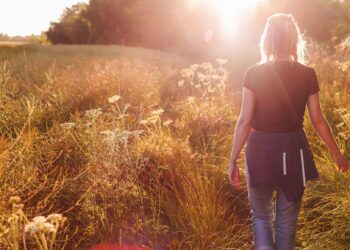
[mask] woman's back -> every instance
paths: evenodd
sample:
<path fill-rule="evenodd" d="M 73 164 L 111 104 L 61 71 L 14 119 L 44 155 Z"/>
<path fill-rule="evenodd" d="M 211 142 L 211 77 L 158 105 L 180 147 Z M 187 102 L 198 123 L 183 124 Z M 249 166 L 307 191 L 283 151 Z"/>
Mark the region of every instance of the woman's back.
<path fill-rule="evenodd" d="M 316 74 L 313 68 L 305 66 L 299 62 L 291 61 L 281 61 L 279 62 L 272 62 L 256 64 L 249 68 L 246 72 L 243 86 L 248 88 L 254 92 L 255 96 L 255 110 L 252 125 L 253 129 L 269 132 L 291 132 L 303 129 L 303 119 L 308 96 L 319 91 L 319 86 Z"/>
<path fill-rule="evenodd" d="M 247 140 L 245 151 L 248 198 L 251 208 L 254 249 L 295 249 L 296 226 L 302 198 L 307 181 L 318 178 L 318 173 L 306 135 L 302 129 L 305 108 L 307 103 L 309 116 L 314 128 L 330 149 L 339 168 L 343 172 L 348 170 L 348 164 L 335 142 L 327 122 L 322 113 L 318 96 L 319 87 L 315 70 L 298 62 L 303 62 L 303 51 L 304 43 L 297 25 L 292 16 L 284 14 L 275 14 L 268 18 L 260 43 L 261 63 L 250 67 L 246 72 L 243 85 L 241 110 L 236 126 L 228 173 L 231 184 L 236 188 L 240 189 L 238 158 L 240 151 Z M 273 238 L 273 191 L 277 189 L 275 211 L 275 234 Z M 250 129 L 255 127 L 256 131 Z"/>

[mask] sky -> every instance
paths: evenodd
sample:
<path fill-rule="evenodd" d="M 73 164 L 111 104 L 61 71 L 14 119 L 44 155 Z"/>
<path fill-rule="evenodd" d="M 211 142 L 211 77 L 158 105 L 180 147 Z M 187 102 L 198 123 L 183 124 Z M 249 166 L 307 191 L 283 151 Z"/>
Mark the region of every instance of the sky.
<path fill-rule="evenodd" d="M 43 31 L 48 30 L 51 21 L 57 21 L 60 17 L 66 7 L 69 7 L 78 2 L 84 2 L 88 3 L 88 0 L 0 0 L 0 33 L 4 33 L 13 36 L 19 35 L 22 36 L 34 34 L 39 35 Z"/>

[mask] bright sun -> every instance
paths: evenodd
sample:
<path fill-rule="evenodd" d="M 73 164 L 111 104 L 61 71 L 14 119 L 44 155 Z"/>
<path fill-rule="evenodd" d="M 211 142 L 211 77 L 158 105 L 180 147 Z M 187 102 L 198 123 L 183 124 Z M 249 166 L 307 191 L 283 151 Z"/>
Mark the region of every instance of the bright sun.
<path fill-rule="evenodd" d="M 223 29 L 227 34 L 228 35 L 233 35 L 235 32 L 237 27 L 236 26 L 237 19 L 242 15 L 249 9 L 255 7 L 258 1 L 259 0 L 207 0 L 212 2 L 214 6 L 218 9 L 220 15 L 223 28 Z"/>
<path fill-rule="evenodd" d="M 188 7 L 193 8 L 203 2 L 208 3 L 212 6 L 214 11 L 218 11 L 221 19 L 222 27 L 225 32 L 229 37 L 235 34 L 237 27 L 236 25 L 239 18 L 246 13 L 246 11 L 250 9 L 255 7 L 259 3 L 266 0 L 188 0 Z"/>

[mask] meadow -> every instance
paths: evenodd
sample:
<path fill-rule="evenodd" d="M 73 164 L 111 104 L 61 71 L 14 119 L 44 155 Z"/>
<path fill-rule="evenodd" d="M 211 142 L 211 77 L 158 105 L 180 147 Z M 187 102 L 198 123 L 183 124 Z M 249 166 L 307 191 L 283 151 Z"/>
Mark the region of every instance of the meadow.
<path fill-rule="evenodd" d="M 226 68 L 226 58 L 194 64 L 185 58 L 166 53 L 144 49 L 113 46 L 68 46 L 13 45 L 0 47 L 0 249 L 89 249 L 101 243 L 116 244 L 132 244 L 153 249 L 252 249 L 252 237 L 244 169 L 244 151 L 239 162 L 243 191 L 235 191 L 229 184 L 227 172 L 235 123 L 239 114 L 241 98 L 240 89 L 234 90 L 228 85 L 230 73 Z M 350 249 L 350 175 L 339 173 L 331 155 L 313 130 L 306 114 L 305 128 L 320 174 L 320 179 L 309 183 L 304 195 L 297 232 L 297 249 L 324 249 L 341 250 Z M 332 47 L 313 45 L 310 49 L 307 64 L 315 67 L 320 82 L 322 109 L 342 150 L 350 160 L 350 45 L 346 43 Z"/>

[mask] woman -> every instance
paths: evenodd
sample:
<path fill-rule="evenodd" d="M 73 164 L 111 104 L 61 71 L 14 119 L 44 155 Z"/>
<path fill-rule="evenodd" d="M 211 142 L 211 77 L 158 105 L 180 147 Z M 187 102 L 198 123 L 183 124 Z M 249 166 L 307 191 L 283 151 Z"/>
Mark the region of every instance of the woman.
<path fill-rule="evenodd" d="M 332 152 L 334 160 L 342 173 L 348 170 L 348 164 L 335 142 L 327 122 L 322 113 L 319 101 L 319 86 L 316 74 L 313 68 L 303 65 L 303 41 L 296 23 L 291 15 L 283 14 L 275 14 L 268 18 L 260 43 L 262 62 L 252 66 L 246 71 L 242 91 L 243 98 L 240 115 L 236 126 L 228 172 L 230 182 L 236 189 L 240 189 L 239 176 L 239 169 L 237 165 L 237 160 L 243 145 L 247 141 L 245 149 L 248 198 L 251 209 L 254 249 L 265 250 L 273 249 L 280 250 L 294 249 L 297 221 L 303 194 L 308 181 L 319 177 L 307 139 L 303 129 L 303 118 L 306 105 L 314 129 Z M 273 212 L 275 212 L 275 234 L 272 233 Z M 274 208 L 273 199 L 273 193 L 276 189 L 276 203 Z"/>

